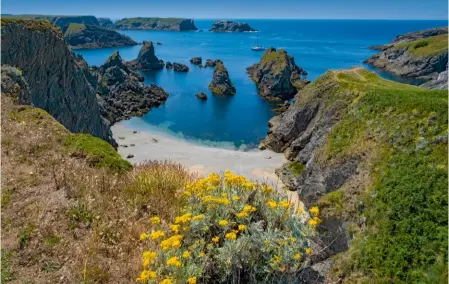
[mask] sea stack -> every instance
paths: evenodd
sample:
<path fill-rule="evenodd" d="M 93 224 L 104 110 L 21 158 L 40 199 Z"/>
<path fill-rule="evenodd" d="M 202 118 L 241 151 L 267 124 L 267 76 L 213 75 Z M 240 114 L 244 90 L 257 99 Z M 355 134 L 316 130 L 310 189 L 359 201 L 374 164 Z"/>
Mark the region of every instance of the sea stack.
<path fill-rule="evenodd" d="M 156 57 L 155 54 L 154 46 L 152 41 L 144 41 L 140 51 L 138 55 L 137 59 L 127 62 L 127 65 L 131 68 L 137 70 L 141 70 L 145 71 L 152 70 L 159 70 L 163 68 L 164 66 L 164 62 Z"/>
<path fill-rule="evenodd" d="M 250 32 L 257 31 L 251 27 L 246 23 L 241 22 L 225 21 L 217 21 L 215 22 L 214 22 L 210 30 L 212 32 Z"/>
<path fill-rule="evenodd" d="M 303 77 L 308 74 L 301 68 L 296 65 L 293 57 L 287 54 L 287 52 L 283 49 L 277 50 L 274 48 L 268 48 L 263 55 L 259 63 L 247 68 L 247 70 L 251 78 L 256 84 L 260 95 L 269 100 L 287 100 L 293 98 L 297 91 L 303 88 L 309 81 Z"/>
<path fill-rule="evenodd" d="M 222 61 L 218 60 L 217 59 L 215 69 L 213 74 L 213 78 L 211 82 L 208 87 L 212 92 L 215 95 L 226 95 L 231 96 L 236 94 L 236 89 L 229 77 L 229 74 Z"/>

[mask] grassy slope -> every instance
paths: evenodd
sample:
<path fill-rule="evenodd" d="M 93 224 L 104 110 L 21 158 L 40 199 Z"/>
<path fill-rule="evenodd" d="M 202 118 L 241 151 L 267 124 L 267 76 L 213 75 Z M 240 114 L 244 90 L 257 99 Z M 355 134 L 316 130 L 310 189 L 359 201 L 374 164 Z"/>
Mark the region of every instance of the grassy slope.
<path fill-rule="evenodd" d="M 329 94 L 324 100 L 328 105 L 346 101 L 349 105 L 344 114 L 317 155 L 322 162 L 331 164 L 341 162 L 353 156 L 362 156 L 361 173 L 354 187 L 349 183 L 339 190 L 322 198 L 318 203 L 327 215 L 334 215 L 358 223 L 362 217 L 368 218 L 363 233 L 356 225 L 350 229 L 355 238 L 349 251 L 340 255 L 334 273 L 337 278 L 345 276 L 347 281 L 356 283 L 373 280 L 377 283 L 389 282 L 408 283 L 419 281 L 426 283 L 437 283 L 447 281 L 447 269 L 444 265 L 447 261 L 447 128 L 448 124 L 447 91 L 431 91 L 382 79 L 376 75 L 363 69 L 353 69 L 349 71 L 330 71 L 312 84 L 310 88 L 336 81 L 340 87 L 339 91 Z M 304 93 L 301 103 L 314 98 Z"/>
<path fill-rule="evenodd" d="M 86 29 L 86 25 L 82 24 L 74 23 L 70 23 L 67 28 L 64 34 L 66 36 L 70 35 L 71 33 L 75 33 Z"/>
<path fill-rule="evenodd" d="M 137 17 L 135 18 L 128 18 L 122 19 L 116 22 L 115 25 L 133 25 L 137 24 L 144 25 L 149 25 L 156 24 L 159 22 L 163 24 L 175 24 L 184 19 L 180 18 L 159 18 L 155 17 L 151 18 L 141 17 Z"/>
<path fill-rule="evenodd" d="M 419 57 L 423 57 L 434 56 L 442 53 L 448 50 L 448 34 L 443 34 L 445 35 L 441 35 L 413 41 L 409 42 L 399 43 L 394 46 L 400 49 L 404 48 L 408 48 L 409 52 L 413 55 Z"/>
<path fill-rule="evenodd" d="M 36 20 L 31 19 L 13 18 L 6 17 L 4 18 L 2 17 L 1 21 L 1 25 L 4 26 L 10 24 L 21 24 L 32 30 L 36 30 L 45 32 L 50 30 L 51 31 L 55 32 L 58 36 L 62 36 L 62 34 L 60 28 L 54 25 L 50 22 L 51 21 L 46 19 Z"/>

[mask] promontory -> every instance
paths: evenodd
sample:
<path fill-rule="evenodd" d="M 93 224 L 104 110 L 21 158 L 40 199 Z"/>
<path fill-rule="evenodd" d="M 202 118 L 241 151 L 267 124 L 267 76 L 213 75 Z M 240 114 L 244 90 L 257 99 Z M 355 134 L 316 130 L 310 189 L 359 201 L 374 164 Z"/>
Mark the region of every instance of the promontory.
<path fill-rule="evenodd" d="M 153 30 L 176 31 L 183 31 L 198 30 L 194 23 L 194 20 L 190 19 L 178 18 L 154 18 L 138 17 L 136 18 L 125 18 L 118 21 L 114 25 L 116 29 L 129 30 Z"/>

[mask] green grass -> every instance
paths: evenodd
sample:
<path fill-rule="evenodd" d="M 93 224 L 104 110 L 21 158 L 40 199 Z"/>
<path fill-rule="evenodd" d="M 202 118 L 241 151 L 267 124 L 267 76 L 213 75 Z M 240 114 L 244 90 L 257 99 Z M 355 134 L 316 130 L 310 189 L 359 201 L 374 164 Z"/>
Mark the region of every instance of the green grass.
<path fill-rule="evenodd" d="M 170 25 L 179 23 L 179 22 L 184 19 L 180 18 L 166 18 L 148 17 L 150 18 L 144 17 L 138 17 L 134 18 L 128 18 L 122 19 L 116 22 L 115 23 L 116 26 L 120 26 L 124 25 L 125 26 L 138 26 L 155 25 L 158 23 Z"/>
<path fill-rule="evenodd" d="M 16 18 L 12 17 L 12 18 L 8 17 L 4 18 L 2 16 L 1 22 L 2 28 L 3 26 L 12 25 L 22 25 L 31 30 L 41 31 L 45 32 L 46 31 L 52 31 L 56 33 L 59 37 L 62 37 L 62 34 L 60 28 L 52 24 L 52 22 L 46 19 L 44 20 L 35 20 L 23 18 Z"/>
<path fill-rule="evenodd" d="M 70 23 L 67 28 L 64 35 L 69 35 L 69 34 L 78 32 L 86 29 L 86 25 L 77 23 Z"/>
<path fill-rule="evenodd" d="M 110 144 L 103 140 L 99 138 L 93 136 L 89 134 L 83 134 L 74 134 L 70 136 L 66 139 L 66 144 L 73 153 L 75 155 L 79 155 L 86 159 L 91 166 L 105 168 L 118 172 L 123 172 L 131 169 L 132 165 L 128 161 L 124 160 Z"/>
<path fill-rule="evenodd" d="M 293 173 L 297 176 L 299 176 L 306 167 L 306 165 L 299 162 L 293 162 L 288 165 L 288 166 Z"/>
<path fill-rule="evenodd" d="M 13 274 L 11 270 L 11 259 L 12 253 L 4 250 L 1 250 L 1 283 L 4 283 L 12 281 L 16 279 Z"/>
<path fill-rule="evenodd" d="M 413 55 L 419 57 L 425 57 L 437 55 L 443 52 L 448 50 L 448 34 L 443 34 L 445 35 L 440 35 L 423 39 L 413 41 L 409 42 L 400 43 L 395 45 L 395 48 L 401 49 L 404 48 L 408 48 L 408 51 Z"/>
<path fill-rule="evenodd" d="M 363 216 L 367 217 L 367 228 L 357 236 L 350 249 L 351 259 L 346 266 L 351 268 L 346 274 L 360 270 L 376 283 L 425 283 L 426 277 L 437 271 L 441 271 L 440 261 L 447 262 L 448 215 L 447 178 L 447 130 L 448 124 L 447 91 L 431 91 L 382 79 L 373 73 L 358 68 L 342 72 L 328 72 L 324 80 L 333 79 L 339 86 L 338 91 L 329 92 L 324 102 L 346 106 L 340 121 L 331 132 L 323 151 L 328 160 L 340 161 L 371 151 L 371 155 L 376 158 L 371 175 L 374 179 L 374 186 L 366 192 L 361 192 L 361 197 L 358 201 L 363 209 L 359 215 L 354 215 L 355 210 L 345 203 L 343 209 L 356 220 Z M 334 209 L 341 210 L 343 195 L 338 191 L 321 198 L 328 205 L 334 204 Z M 447 278 L 447 269 L 443 269 L 444 272 Z"/>
<path fill-rule="evenodd" d="M 283 70 L 288 59 L 287 60 L 288 55 L 284 49 L 281 49 L 274 52 L 269 52 L 269 50 L 265 52 L 261 59 L 262 64 L 267 63 L 274 62 L 273 69 L 275 74 L 276 74 Z"/>

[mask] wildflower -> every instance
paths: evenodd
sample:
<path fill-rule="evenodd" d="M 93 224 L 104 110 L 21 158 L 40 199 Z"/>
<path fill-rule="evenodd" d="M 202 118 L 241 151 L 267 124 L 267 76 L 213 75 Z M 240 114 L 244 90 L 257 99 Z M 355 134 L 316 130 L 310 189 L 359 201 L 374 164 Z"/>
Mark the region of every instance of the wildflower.
<path fill-rule="evenodd" d="M 321 219 L 318 218 L 318 217 L 314 217 L 308 221 L 308 224 L 313 227 L 315 227 L 319 224 L 321 223 Z"/>
<path fill-rule="evenodd" d="M 175 234 L 179 233 L 180 227 L 180 225 L 170 225 L 170 229 L 175 233 L 177 233 Z"/>
<path fill-rule="evenodd" d="M 238 230 L 241 231 L 245 230 L 246 229 L 246 225 L 241 224 L 239 225 L 238 226 Z"/>
<path fill-rule="evenodd" d="M 294 258 L 295 260 L 299 260 L 301 258 L 301 254 L 300 253 L 296 253 L 298 254 L 295 254 Z"/>
<path fill-rule="evenodd" d="M 147 270 L 143 270 L 140 275 L 136 280 L 137 281 L 145 282 L 151 278 L 151 279 L 155 279 L 157 276 L 155 272 Z"/>
<path fill-rule="evenodd" d="M 184 257 L 182 258 L 189 258 L 191 255 L 192 254 L 188 251 L 184 251 L 182 256 Z"/>
<path fill-rule="evenodd" d="M 254 207 L 250 205 L 245 205 L 242 210 L 242 212 L 251 212 L 251 213 L 256 211 L 258 210 Z"/>
<path fill-rule="evenodd" d="M 183 239 L 183 235 L 174 235 L 167 239 L 162 241 L 160 244 L 160 245 L 163 250 L 167 250 L 171 248 L 180 248 L 181 246 L 181 240 Z"/>
<path fill-rule="evenodd" d="M 270 208 L 274 208 L 273 209 L 277 207 L 277 205 L 276 201 L 272 200 L 271 200 L 267 202 L 267 204 Z"/>
<path fill-rule="evenodd" d="M 173 284 L 173 282 L 171 278 L 167 278 L 165 279 L 158 283 L 161 284 Z"/>
<path fill-rule="evenodd" d="M 265 184 L 264 184 L 262 188 L 262 191 L 266 193 L 270 193 L 274 190 L 273 189 L 272 187 Z"/>
<path fill-rule="evenodd" d="M 150 219 L 151 224 L 156 225 L 161 223 L 159 222 L 161 222 L 159 217 L 157 216 L 153 217 Z"/>
<path fill-rule="evenodd" d="M 305 251 L 306 254 L 310 255 L 312 252 L 313 251 L 309 248 L 308 247 Z"/>
<path fill-rule="evenodd" d="M 150 236 L 152 240 L 156 240 L 160 238 L 165 236 L 165 233 L 163 231 L 159 230 L 157 231 L 155 231 L 150 234 Z"/>
<path fill-rule="evenodd" d="M 190 284 L 196 284 L 197 282 L 196 283 L 196 278 L 194 275 L 193 277 L 189 277 L 187 280 L 187 283 Z"/>
<path fill-rule="evenodd" d="M 220 237 L 216 236 L 212 238 L 212 242 L 217 244 L 219 242 L 219 238 Z"/>
<path fill-rule="evenodd" d="M 290 202 L 286 200 L 281 201 L 279 202 L 279 206 L 283 207 L 284 208 L 288 208 L 290 206 Z"/>
<path fill-rule="evenodd" d="M 236 196 L 232 196 L 232 200 L 235 201 L 241 200 L 240 199 L 240 197 L 235 195 Z"/>
<path fill-rule="evenodd" d="M 235 232 L 229 232 L 231 233 L 227 233 L 225 236 L 225 238 L 230 240 L 234 240 L 238 237 L 237 236 Z"/>
<path fill-rule="evenodd" d="M 195 220 L 199 221 L 204 219 L 204 215 L 197 215 L 193 217 L 193 220 Z"/>
<path fill-rule="evenodd" d="M 228 225 L 229 222 L 226 220 L 220 220 L 218 224 L 221 226 L 225 226 Z"/>
<path fill-rule="evenodd" d="M 255 188 L 255 184 L 252 182 L 244 182 L 246 183 L 242 184 L 242 187 L 245 189 L 250 190 L 254 190 Z"/>
<path fill-rule="evenodd" d="M 179 267 L 183 266 L 182 265 L 182 264 L 178 257 L 176 256 L 169 258 L 166 263 L 168 265 Z"/>
<path fill-rule="evenodd" d="M 319 208 L 315 206 L 316 207 L 311 207 L 309 210 L 309 212 L 315 216 L 318 216 L 319 214 Z"/>
<path fill-rule="evenodd" d="M 289 240 L 290 240 L 292 244 L 296 243 L 296 238 L 292 237 L 290 237 Z"/>
<path fill-rule="evenodd" d="M 282 257 L 276 255 L 274 256 L 270 259 L 270 262 L 272 266 L 276 266 L 279 265 L 282 261 Z"/>
<path fill-rule="evenodd" d="M 139 238 L 140 240 L 144 240 L 148 238 L 149 237 L 147 233 L 141 233 Z"/>
<path fill-rule="evenodd" d="M 157 257 L 157 253 L 156 252 L 146 251 L 145 251 L 142 256 L 142 258 L 143 266 L 147 266 L 151 264 L 151 261 Z"/>
<path fill-rule="evenodd" d="M 249 216 L 248 213 L 244 212 L 240 212 L 235 215 L 239 218 L 245 218 Z"/>
<path fill-rule="evenodd" d="M 297 214 L 302 214 L 303 212 L 303 208 L 298 208 L 297 210 Z"/>
<path fill-rule="evenodd" d="M 204 252 L 201 252 L 199 255 L 199 257 L 204 257 L 205 256 Z"/>
<path fill-rule="evenodd" d="M 286 270 L 286 266 L 285 265 L 281 267 L 281 271 L 284 272 Z"/>
<path fill-rule="evenodd" d="M 190 222 L 192 218 L 192 214 L 191 213 L 187 213 L 181 216 L 175 217 L 175 224 L 186 223 Z"/>

